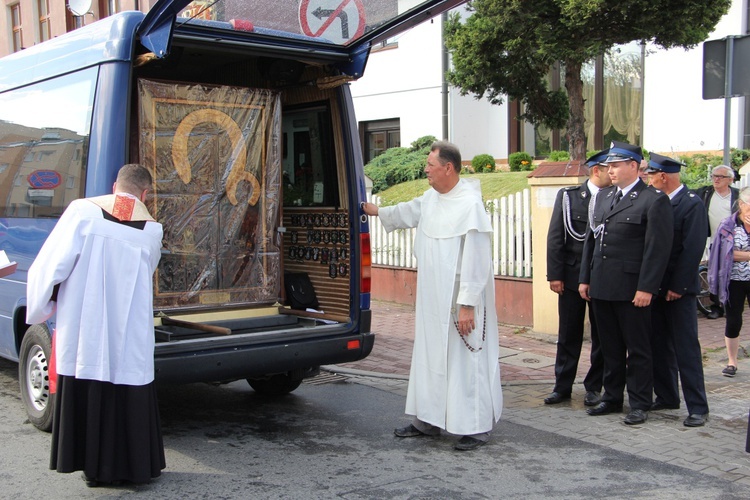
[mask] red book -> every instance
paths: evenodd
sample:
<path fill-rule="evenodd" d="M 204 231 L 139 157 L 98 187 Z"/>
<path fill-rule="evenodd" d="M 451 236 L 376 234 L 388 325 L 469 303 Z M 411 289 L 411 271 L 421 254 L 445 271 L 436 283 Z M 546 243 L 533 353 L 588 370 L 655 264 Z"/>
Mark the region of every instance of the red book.
<path fill-rule="evenodd" d="M 12 274 L 16 271 L 17 265 L 16 261 L 10 262 L 4 250 L 0 250 L 0 278 Z"/>

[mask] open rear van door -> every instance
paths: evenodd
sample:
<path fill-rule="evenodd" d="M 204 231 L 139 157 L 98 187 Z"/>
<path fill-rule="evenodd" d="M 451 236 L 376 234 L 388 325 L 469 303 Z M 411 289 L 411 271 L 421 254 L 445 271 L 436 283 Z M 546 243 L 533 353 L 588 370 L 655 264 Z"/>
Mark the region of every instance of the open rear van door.
<path fill-rule="evenodd" d="M 339 62 L 338 66 L 342 73 L 354 78 L 362 77 L 370 47 L 448 10 L 463 4 L 466 0 L 325 0 L 300 0 L 291 8 L 275 0 L 220 0 L 216 1 L 160 0 L 149 11 L 138 31 L 141 43 L 159 59 L 169 55 L 172 38 L 177 30 L 184 36 L 189 36 L 191 32 L 204 34 L 211 31 L 218 39 L 240 42 L 255 42 L 267 46 L 271 38 L 280 47 L 315 53 L 316 58 L 327 55 Z"/>

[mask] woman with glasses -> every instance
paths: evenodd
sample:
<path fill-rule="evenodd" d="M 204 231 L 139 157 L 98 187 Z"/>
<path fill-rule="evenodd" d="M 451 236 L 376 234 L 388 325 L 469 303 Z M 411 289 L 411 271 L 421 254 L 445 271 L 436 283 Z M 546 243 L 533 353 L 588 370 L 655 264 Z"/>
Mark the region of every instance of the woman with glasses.
<path fill-rule="evenodd" d="M 730 186 L 735 180 L 735 172 L 730 166 L 720 165 L 713 168 L 711 178 L 713 184 L 696 189 L 696 193 L 703 202 L 707 209 L 709 221 L 709 242 L 714 236 L 720 223 L 732 214 L 732 208 L 736 205 L 739 189 Z M 707 315 L 708 319 L 716 319 L 724 315 L 724 310 L 718 298 L 712 294 L 710 298 L 712 302 L 711 309 Z"/>
<path fill-rule="evenodd" d="M 720 303 L 724 305 L 726 312 L 725 340 L 728 358 L 728 364 L 722 373 L 728 377 L 733 377 L 737 371 L 737 360 L 739 344 L 739 335 L 742 325 L 742 317 L 745 301 L 750 295 L 750 186 L 739 190 L 738 203 L 738 210 L 721 222 L 714 236 L 709 255 L 708 278 L 710 292 L 718 296 Z"/>

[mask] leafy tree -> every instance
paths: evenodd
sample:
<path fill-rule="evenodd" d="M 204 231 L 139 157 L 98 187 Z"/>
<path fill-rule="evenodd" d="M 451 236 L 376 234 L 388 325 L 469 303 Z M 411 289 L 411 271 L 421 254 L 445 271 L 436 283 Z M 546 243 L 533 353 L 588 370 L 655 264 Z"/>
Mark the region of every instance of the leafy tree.
<path fill-rule="evenodd" d="M 445 27 L 446 44 L 453 56 L 453 70 L 448 73 L 448 80 L 465 94 L 473 94 L 478 98 L 485 96 L 494 104 L 502 104 L 504 96 L 522 101 L 527 107 L 522 119 L 551 128 L 566 127 L 572 160 L 585 160 L 584 105 L 581 69 L 584 63 L 616 46 L 636 40 L 652 42 L 666 49 L 677 47 L 690 48 L 705 40 L 731 5 L 731 0 L 515 0 L 473 0 L 468 8 L 474 13 L 463 22 L 455 12 Z M 545 79 L 550 67 L 561 62 L 565 70 L 565 92 L 549 90 Z"/>

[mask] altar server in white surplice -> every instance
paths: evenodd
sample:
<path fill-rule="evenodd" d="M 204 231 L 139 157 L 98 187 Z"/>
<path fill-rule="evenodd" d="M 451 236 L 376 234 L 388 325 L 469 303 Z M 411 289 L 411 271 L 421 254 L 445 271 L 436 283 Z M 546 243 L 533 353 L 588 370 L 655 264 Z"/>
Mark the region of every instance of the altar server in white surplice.
<path fill-rule="evenodd" d="M 114 186 L 114 194 L 72 201 L 60 218 L 28 272 L 27 299 L 27 323 L 43 323 L 56 311 L 55 353 L 57 380 L 57 396 L 52 429 L 51 469 L 65 473 L 81 470 L 88 486 L 125 481 L 142 484 L 159 475 L 166 465 L 154 382 L 153 276 L 161 255 L 162 226 L 152 218 L 143 202 L 152 184 L 151 173 L 141 165 L 129 164 L 121 168 Z"/>
<path fill-rule="evenodd" d="M 472 450 L 486 443 L 495 422 L 499 420 L 502 409 L 502 395 L 500 379 L 498 334 L 494 292 L 494 278 L 491 259 L 491 225 L 483 204 L 479 181 L 460 178 L 461 156 L 457 147 L 445 141 L 438 141 L 432 145 L 425 170 L 431 189 L 416 199 L 390 207 L 379 207 L 370 203 L 363 203 L 363 210 L 367 215 L 378 216 L 386 230 L 417 227 L 414 250 L 418 268 L 415 334 L 405 413 L 414 417 L 410 425 L 394 430 L 397 437 L 438 436 L 441 429 L 461 437 L 455 445 L 456 450 Z"/>

